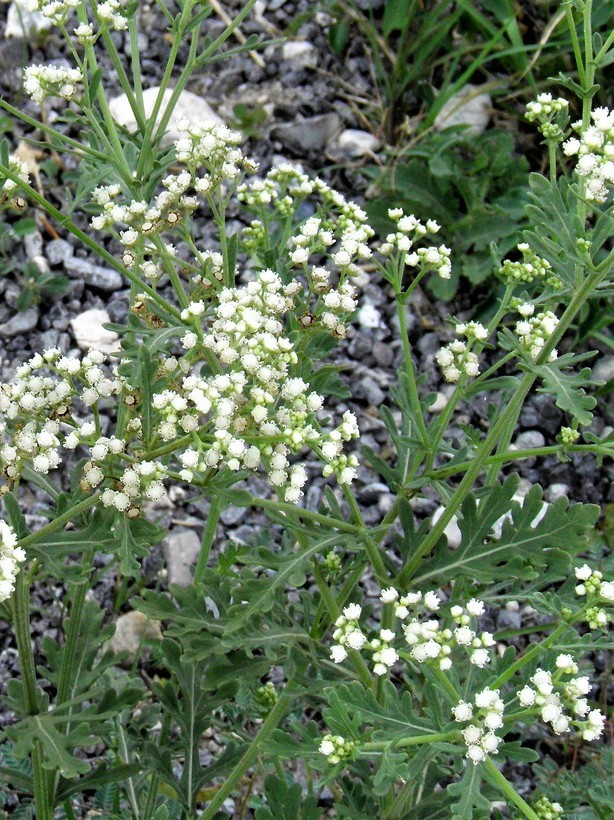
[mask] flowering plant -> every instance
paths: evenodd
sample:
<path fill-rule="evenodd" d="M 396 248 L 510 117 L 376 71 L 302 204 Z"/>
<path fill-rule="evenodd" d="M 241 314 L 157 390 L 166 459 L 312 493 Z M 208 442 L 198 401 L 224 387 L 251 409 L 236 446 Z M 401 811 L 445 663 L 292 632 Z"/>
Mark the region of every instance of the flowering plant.
<path fill-rule="evenodd" d="M 522 739 L 550 734 L 593 741 L 602 735 L 606 718 L 585 669 L 588 652 L 612 647 L 604 631 L 612 618 L 613 584 L 601 575 L 596 506 L 543 501 L 539 485 L 520 497 L 517 475 L 500 476 L 505 465 L 546 454 L 612 456 L 613 438 L 586 432 L 595 405 L 585 354 L 559 353 L 560 344 L 588 302 L 604 292 L 612 278 L 610 185 L 613 114 L 593 107 L 595 67 L 611 58 L 612 37 L 594 53 L 590 35 L 578 49 L 582 118 L 569 138 L 568 102 L 541 95 L 527 113 L 545 135 L 551 174 L 531 178 L 533 224 L 514 257 L 496 266 L 505 289 L 496 310 L 486 321 L 454 321 L 455 338 L 433 357 L 453 391 L 438 416 L 415 370 L 406 321 L 413 294 L 425 276 L 449 277 L 453 261 L 436 224 L 391 209 L 392 230 L 379 245 L 362 209 L 324 182 L 284 163 L 262 174 L 227 126 L 182 120 L 172 147 L 161 147 L 167 125 L 191 71 L 207 63 L 254 5 L 250 0 L 222 36 L 201 49 L 200 30 L 208 9 L 187 0 L 172 20 L 173 46 L 151 116 L 144 108 L 135 6 L 37 0 L 31 5 L 57 25 L 76 64 L 71 68 L 31 66 L 23 87 L 37 104 L 52 94 L 65 100 L 82 139 L 42 122 L 38 127 L 80 162 L 83 173 L 106 182 L 90 187 L 87 226 L 63 214 L 30 184 L 27 167 L 4 140 L 0 148 L 1 203 L 19 211 L 34 203 L 130 282 L 130 315 L 115 352 L 73 356 L 53 347 L 31 357 L 0 390 L 4 519 L 0 523 L 3 612 L 13 623 L 22 673 L 6 695 L 17 720 L 4 730 L 0 776 L 33 805 L 40 820 L 85 810 L 90 792 L 112 788 L 115 817 L 215 817 L 227 798 L 267 777 L 254 803 L 257 817 L 315 816 L 328 785 L 340 815 L 488 817 L 497 801 L 528 818 L 557 816 L 560 806 L 537 794 L 525 800 L 506 775 L 507 761 L 535 761 L 539 756 Z M 363 458 L 395 497 L 377 522 L 366 522 L 353 490 L 360 470 L 359 419 L 344 403 L 348 392 L 329 356 L 346 335 L 368 271 L 376 274 L 395 300 L 402 348 L 398 382 L 380 413 L 391 443 L 388 457 L 364 447 Z M 152 518 L 152 507 L 175 484 L 207 497 L 210 506 L 191 585 L 163 590 L 140 589 L 141 561 L 166 533 Z M 132 607 L 163 626 L 153 648 L 154 675 L 126 671 L 108 646 L 107 616 L 89 595 L 99 555 L 110 556 L 124 578 L 135 578 Z M 524 401 L 534 386 L 551 394 L 570 422 L 549 446 L 520 451 L 509 445 Z M 68 604 L 61 645 L 46 640 L 33 651 L 30 635 L 30 590 L 59 579 L 66 585 Z M 228 506 L 260 508 L 275 527 L 275 542 L 213 549 L 220 517 Z M 113 122 L 95 50 L 106 48 L 136 119 L 135 135 Z M 485 391 L 492 401 L 487 435 L 449 430 L 458 406 Z M 521 604 L 546 619 L 504 635 L 490 630 L 492 612 Z M 22 511 L 24 487 L 31 483 L 49 496 L 48 523 L 31 532 Z M 317 512 L 304 505 L 304 495 L 315 470 L 331 482 Z M 200 247 L 192 225 L 206 214 L 218 226 L 216 247 Z M 411 503 L 430 492 L 442 502 L 439 517 L 420 521 Z M 210 765 L 200 759 L 205 731 L 221 733 L 226 747 Z M 182 37 L 191 41 L 188 63 L 171 91 L 169 84 Z M 130 77 L 110 34 L 128 30 L 132 52 Z M 231 234 L 225 217 L 232 201 L 246 214 L 244 230 Z M 266 476 L 268 491 L 258 498 L 241 483 L 254 472 Z M 305 795 L 290 775 L 298 757 L 310 773 Z M 379 594 L 362 604 L 361 578 L 377 581 Z M 570 179 L 558 174 L 561 156 L 579 157 Z M 589 35 L 591 3 L 577 3 Z M 94 237 L 110 236 L 114 255 Z M 574 10 L 566 4 L 569 25 L 576 34 Z M 541 635 L 528 646 L 521 642 L 525 634 Z"/>

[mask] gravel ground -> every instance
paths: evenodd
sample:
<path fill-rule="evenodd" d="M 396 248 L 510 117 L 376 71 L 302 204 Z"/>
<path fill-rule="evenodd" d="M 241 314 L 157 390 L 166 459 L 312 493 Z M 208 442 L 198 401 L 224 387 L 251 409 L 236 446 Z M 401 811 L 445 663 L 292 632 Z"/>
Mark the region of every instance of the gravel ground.
<path fill-rule="evenodd" d="M 266 169 L 279 158 L 300 162 L 306 172 L 318 172 L 350 197 L 358 197 L 353 181 L 368 158 L 354 157 L 338 136 L 346 129 L 363 127 L 350 98 L 374 96 L 369 65 L 356 46 L 341 62 L 331 53 L 327 38 L 328 15 L 314 12 L 309 0 L 261 0 L 258 15 L 241 26 L 245 35 L 279 36 L 294 21 L 303 19 L 289 44 L 267 46 L 263 53 L 264 68 L 247 55 L 236 55 L 193 76 L 187 89 L 202 96 L 230 124 L 236 103 L 263 106 L 268 118 L 259 128 L 261 138 L 252 140 L 244 147 Z M 5 253 L 21 263 L 43 255 L 52 270 L 69 276 L 72 285 L 66 294 L 21 313 L 15 310 L 20 287 L 12 274 L 0 277 L 1 380 L 9 380 L 16 366 L 44 347 L 59 346 L 64 353 L 77 349 L 70 320 L 91 308 L 106 309 L 112 321 L 123 322 L 127 317 L 128 292 L 117 273 L 101 266 L 58 225 L 58 239 L 40 222 L 41 232 L 23 239 L 14 237 Z M 356 322 L 336 354 L 354 394 L 347 407 L 357 414 L 362 432 L 361 443 L 381 452 L 389 442 L 378 408 L 387 401 L 402 357 L 393 301 L 387 287 L 374 280 L 364 285 Z M 445 321 L 451 310 L 462 320 L 470 317 L 476 294 L 461 294 L 454 306 L 431 302 L 419 289 L 408 309 L 409 332 L 419 372 L 427 375 L 423 389 L 437 393 L 440 410 L 449 391 L 434 365 L 434 353 L 451 337 Z M 575 501 L 606 502 L 613 475 L 606 467 L 596 468 L 593 458 L 574 458 L 565 464 L 551 458 L 521 462 L 514 467 L 527 482 L 543 484 L 547 501 L 566 493 Z M 37 42 L 0 38 L 0 94 L 36 119 L 40 111 L 21 92 L 21 65 L 65 60 L 59 38 L 52 34 Z M 175 487 L 158 512 L 171 529 L 171 540 L 145 563 L 144 573 L 153 583 L 167 562 L 173 576 L 173 554 L 189 552 L 189 533 L 200 534 L 208 509 L 208 501 L 191 501 L 187 492 Z M 533 394 L 524 406 L 515 443 L 521 448 L 552 444 L 565 418 L 547 395 Z M 168 47 L 155 6 L 141 6 L 143 70 L 146 86 L 158 84 Z M 368 524 L 378 522 L 392 500 L 376 474 L 362 465 L 354 489 Z M 250 510 L 230 508 L 223 513 L 217 546 L 229 541 L 250 542 L 261 528 L 271 529 L 264 516 Z M 55 636 L 60 619 L 62 590 L 39 589 L 40 618 L 33 623 L 34 636 Z M 10 629 L 0 621 L 0 687 L 17 674 L 17 660 Z M 457 414 L 453 423 L 487 429 L 487 400 L 477 400 Z M 40 512 L 48 500 L 35 489 L 24 491 L 23 500 L 32 526 L 41 525 Z M 326 483 L 315 471 L 305 499 L 306 507 L 317 510 Z M 110 572 L 96 590 L 96 596 L 111 610 L 116 578 Z M 196 224 L 196 238 L 202 249 L 217 246 L 211 224 Z M 46 193 L 60 208 L 66 202 L 61 184 L 44 181 Z M 499 615 L 498 628 L 519 626 L 522 613 L 503 610 Z M 415 500 L 417 516 L 430 516 L 438 506 L 434 497 Z M 600 435 L 611 422 L 602 405 L 597 412 L 590 431 Z M 614 356 L 603 356 L 598 366 L 599 377 L 613 378 Z M 33 132 L 16 122 L 8 136 L 14 144 Z M 269 492 L 263 480 L 254 476 L 247 485 L 257 495 Z M 111 96 L 115 92 L 113 67 L 105 65 L 104 82 Z M 213 37 L 224 28 L 214 14 L 206 22 Z M 8 5 L 0 4 L 0 31 L 4 30 Z M 117 33 L 114 38 L 127 55 L 126 37 Z M 57 116 L 52 103 L 45 110 L 48 123 Z M 240 8 L 241 1 L 226 2 L 229 13 Z M 241 226 L 239 211 L 231 215 L 237 228 Z M 377 592 L 365 578 L 366 593 Z M 339 415 L 347 406 L 341 402 L 336 408 Z M 0 713 L 0 724 L 11 717 Z"/>

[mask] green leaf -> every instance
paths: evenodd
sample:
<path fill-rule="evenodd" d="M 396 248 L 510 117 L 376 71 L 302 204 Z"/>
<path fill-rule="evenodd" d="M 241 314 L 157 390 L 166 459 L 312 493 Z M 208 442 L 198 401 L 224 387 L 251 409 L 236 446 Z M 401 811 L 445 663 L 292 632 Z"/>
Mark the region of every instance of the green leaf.
<path fill-rule="evenodd" d="M 264 792 L 267 802 L 267 808 L 258 808 L 255 813 L 256 820 L 316 820 L 323 814 L 317 807 L 317 800 L 312 796 L 308 796 L 303 802 L 301 785 L 293 781 L 291 776 L 287 775 L 288 780 L 271 775 L 265 779 Z"/>
<path fill-rule="evenodd" d="M 480 789 L 482 776 L 481 766 L 467 762 L 464 774 L 461 780 L 450 784 L 447 788 L 448 792 L 459 799 L 452 806 L 453 813 L 451 820 L 477 820 L 477 818 L 489 818 L 491 805 L 489 800 L 482 795 Z"/>
<path fill-rule="evenodd" d="M 570 557 L 581 552 L 592 532 L 600 510 L 596 505 L 571 504 L 563 497 L 548 505 L 544 505 L 541 486 L 535 485 L 527 495 L 522 506 L 512 499 L 519 485 L 519 477 L 514 474 L 505 480 L 504 484 L 494 483 L 480 494 L 480 501 L 473 495 L 468 496 L 462 506 L 459 524 L 462 536 L 459 549 L 450 549 L 444 538 L 439 542 L 432 557 L 424 561 L 413 583 L 417 586 L 431 583 L 438 578 L 443 582 L 451 577 L 465 576 L 482 583 L 508 579 L 538 579 L 540 587 L 567 576 L 570 566 Z M 496 536 L 494 526 L 502 527 L 500 535 Z M 543 514 L 543 518 L 536 524 L 536 519 Z"/>
<path fill-rule="evenodd" d="M 563 368 L 568 364 L 568 356 L 563 356 L 558 360 L 540 365 L 525 365 L 522 369 L 529 369 L 543 380 L 543 387 L 538 387 L 538 392 L 554 395 L 557 407 L 568 413 L 582 425 L 590 425 L 593 415 L 591 411 L 597 403 L 593 396 L 587 395 L 584 388 L 590 385 L 598 386 L 598 383 L 591 381 L 591 369 L 587 367 L 578 372 L 565 372 Z"/>
<path fill-rule="evenodd" d="M 438 731 L 432 722 L 418 717 L 414 714 L 410 692 L 406 691 L 400 694 L 391 681 L 385 681 L 383 687 L 383 703 L 379 703 L 372 691 L 366 690 L 360 682 L 356 681 L 349 684 L 343 684 L 333 689 L 326 690 L 329 705 L 323 712 L 327 725 L 341 734 L 343 726 L 351 737 L 356 736 L 352 728 L 367 724 L 374 729 L 373 736 L 374 740 L 392 741 L 406 737 L 428 734 Z"/>
<path fill-rule="evenodd" d="M 89 771 L 90 765 L 85 760 L 76 758 L 71 752 L 75 747 L 92 745 L 96 740 L 88 734 L 86 725 L 79 727 L 66 734 L 62 734 L 55 726 L 51 715 L 47 714 L 27 717 L 5 731 L 15 742 L 13 753 L 18 759 L 31 756 L 36 742 L 40 743 L 43 751 L 43 767 L 52 771 L 58 770 L 65 778 L 75 777 Z"/>
<path fill-rule="evenodd" d="M 377 771 L 373 779 L 373 793 L 377 796 L 384 796 L 390 793 L 394 787 L 407 772 L 407 755 L 402 752 L 394 751 L 391 747 L 387 747 L 383 752 L 378 764 Z"/>

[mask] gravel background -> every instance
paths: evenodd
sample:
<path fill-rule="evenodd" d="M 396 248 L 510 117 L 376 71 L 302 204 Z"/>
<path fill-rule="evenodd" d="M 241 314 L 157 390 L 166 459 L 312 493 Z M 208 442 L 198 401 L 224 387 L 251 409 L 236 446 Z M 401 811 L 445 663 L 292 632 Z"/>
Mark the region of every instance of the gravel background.
<path fill-rule="evenodd" d="M 260 161 L 263 172 L 279 157 L 300 162 L 307 173 L 317 172 L 350 197 L 360 198 L 361 165 L 373 161 L 373 157 L 351 156 L 338 138 L 344 129 L 365 127 L 353 99 L 374 97 L 370 66 L 356 42 L 341 61 L 330 50 L 327 38 L 328 17 L 305 0 L 262 0 L 258 13 L 242 25 L 242 33 L 278 37 L 293 23 L 295 31 L 290 45 L 269 46 L 262 52 L 264 68 L 247 55 L 238 55 L 200 71 L 188 84 L 188 90 L 203 96 L 229 124 L 233 121 L 233 107 L 239 103 L 264 107 L 268 120 L 258 127 L 261 138 L 248 141 L 245 150 Z M 57 345 L 64 353 L 77 349 L 69 321 L 90 308 L 105 308 L 113 322 L 125 321 L 129 296 L 118 273 L 102 267 L 59 226 L 57 239 L 40 223 L 41 232 L 24 238 L 14 237 L 6 253 L 20 263 L 44 255 L 52 271 L 70 276 L 70 291 L 19 314 L 15 308 L 21 287 L 13 274 L 0 277 L 0 379 L 9 381 L 16 366 L 41 349 Z M 336 355 L 354 395 L 346 405 L 359 416 L 362 443 L 380 452 L 388 446 L 388 438 L 377 408 L 387 402 L 402 358 L 393 301 L 385 285 L 373 280 L 364 285 L 357 320 Z M 452 338 L 445 321 L 451 312 L 462 320 L 471 317 L 477 294 L 461 294 L 454 306 L 433 302 L 419 289 L 407 311 L 409 330 L 419 373 L 427 373 L 424 389 L 438 393 L 439 407 L 451 388 L 442 383 L 433 356 L 440 346 Z M 574 457 L 566 464 L 551 458 L 523 461 L 513 467 L 527 482 L 543 484 L 547 501 L 567 493 L 574 501 L 607 502 L 613 473 L 605 467 L 596 469 L 594 459 Z M 171 578 L 186 572 L 185 561 L 201 531 L 209 507 L 206 501 L 191 502 L 185 490 L 175 487 L 156 512 L 170 528 L 170 539 L 145 562 L 145 576 L 153 583 L 165 569 Z M 0 34 L 0 94 L 36 119 L 40 112 L 21 91 L 21 67 L 33 63 L 62 62 L 65 58 L 59 37 L 52 33 L 39 40 L 4 39 Z M 523 448 L 553 444 L 561 425 L 568 422 L 547 395 L 533 394 L 523 408 L 515 444 Z M 143 71 L 146 87 L 158 84 L 169 48 L 156 6 L 141 6 Z M 223 514 L 217 538 L 218 547 L 230 539 L 249 544 L 261 527 L 271 529 L 264 516 L 250 510 L 228 508 Z M 374 473 L 362 465 L 354 488 L 367 523 L 377 523 L 393 499 Z M 39 589 L 40 616 L 33 624 L 34 636 L 57 636 L 63 589 Z M 18 673 L 17 658 L 10 629 L 0 621 L 0 686 Z M 487 430 L 487 399 L 481 399 L 456 414 L 451 434 L 461 434 L 460 425 L 469 424 Z M 22 498 L 32 527 L 44 523 L 39 511 L 48 501 L 40 491 L 24 489 Z M 326 483 L 315 466 L 304 503 L 317 510 Z M 96 590 L 96 595 L 111 611 L 117 578 L 110 572 Z M 65 203 L 63 183 L 43 177 L 44 191 L 59 208 Z M 203 249 L 217 246 L 211 224 L 196 224 L 197 242 Z M 614 377 L 614 356 L 601 356 L 595 375 L 608 381 Z M 500 628 L 519 627 L 523 613 L 503 610 L 496 625 Z M 590 430 L 600 436 L 611 422 L 601 404 Z M 430 516 L 438 505 L 435 498 L 415 499 L 416 514 Z M 14 148 L 20 139 L 34 134 L 17 121 L 7 134 Z M 103 63 L 105 85 L 110 97 L 119 92 L 112 67 Z M 247 485 L 257 495 L 268 493 L 266 482 L 254 476 Z M 223 25 L 213 13 L 205 24 L 212 37 L 221 32 Z M 4 30 L 8 5 L 0 4 L 0 31 Z M 55 121 L 54 101 L 45 107 L 47 122 Z M 127 56 L 127 37 L 114 33 L 116 41 Z M 231 214 L 233 228 L 241 227 L 239 210 Z M 226 2 L 229 14 L 241 7 L 241 2 Z M 366 593 L 377 593 L 365 578 Z M 346 408 L 341 402 L 336 409 L 339 414 Z M 69 158 L 64 173 L 72 171 Z M 0 714 L 0 724 L 11 716 Z"/>

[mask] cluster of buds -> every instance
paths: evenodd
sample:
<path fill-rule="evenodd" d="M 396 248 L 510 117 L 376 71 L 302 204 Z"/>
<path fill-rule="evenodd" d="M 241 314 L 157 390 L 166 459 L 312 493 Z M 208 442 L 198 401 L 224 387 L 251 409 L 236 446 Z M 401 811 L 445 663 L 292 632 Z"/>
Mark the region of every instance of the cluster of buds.
<path fill-rule="evenodd" d="M 254 697 L 255 703 L 261 711 L 267 713 L 274 707 L 278 700 L 278 693 L 272 681 L 267 681 L 266 683 L 260 686 L 255 690 Z"/>
<path fill-rule="evenodd" d="M 568 111 L 569 105 L 567 100 L 563 98 L 554 99 L 550 93 L 540 93 L 536 100 L 527 103 L 526 118 L 531 123 L 537 123 L 538 129 L 547 140 L 559 141 L 563 139 L 565 128 L 568 122 Z"/>
<path fill-rule="evenodd" d="M 488 337 L 488 330 L 480 322 L 469 322 L 467 323 L 458 323 L 455 328 L 456 336 L 464 336 L 466 340 L 458 339 L 451 342 L 436 353 L 435 358 L 441 370 L 445 380 L 452 383 L 458 382 L 461 376 L 474 377 L 480 373 L 478 355 L 471 350 L 471 346 L 476 342 L 484 342 Z"/>
<path fill-rule="evenodd" d="M 423 247 L 413 250 L 414 244 L 429 234 L 433 235 L 439 232 L 441 226 L 434 220 L 428 220 L 425 225 L 413 215 L 405 215 L 401 207 L 388 210 L 388 215 L 396 224 L 396 231 L 387 235 L 385 241 L 380 247 L 380 253 L 386 258 L 397 252 L 405 253 L 404 261 L 407 266 L 418 267 L 423 271 L 431 270 L 444 279 L 449 279 L 451 275 L 450 250 L 446 245 Z"/>
<path fill-rule="evenodd" d="M 545 259 L 537 255 L 530 247 L 528 243 L 520 243 L 516 248 L 522 255 L 522 260 L 514 261 L 507 259 L 498 271 L 499 276 L 508 284 L 527 284 L 538 281 L 555 290 L 561 288 L 561 281 L 552 271 L 550 263 Z"/>
<path fill-rule="evenodd" d="M 547 341 L 554 331 L 558 323 L 558 319 L 552 311 L 545 311 L 534 315 L 535 308 L 532 304 L 526 303 L 518 306 L 518 311 L 523 318 L 515 324 L 515 332 L 519 339 L 523 350 L 534 360 L 539 357 Z M 558 353 L 554 348 L 548 358 L 549 363 L 557 359 Z"/>
<path fill-rule="evenodd" d="M 561 804 L 557 802 L 551 802 L 547 797 L 542 796 L 533 804 L 532 808 L 539 820 L 556 820 L 564 814 L 564 810 Z"/>
<path fill-rule="evenodd" d="M 444 672 L 452 667 L 452 653 L 458 649 L 469 656 L 470 664 L 483 669 L 490 660 L 492 647 L 496 644 L 493 637 L 488 631 L 479 633 L 473 627 L 475 620 L 484 613 L 484 603 L 473 598 L 463 606 L 455 605 L 450 608 L 449 615 L 455 627 L 447 626 L 443 619 L 431 616 L 440 609 L 441 600 L 435 591 L 409 593 L 403 596 L 393 586 L 381 591 L 380 599 L 383 604 L 391 606 L 395 618 L 403 622 L 404 643 L 410 647 L 408 658 L 418 663 L 433 663 Z M 351 604 L 337 621 L 333 639 L 336 643 L 331 650 L 331 658 L 337 663 L 343 662 L 347 656 L 347 647 L 359 651 L 363 649 L 372 652 L 373 672 L 379 676 L 386 674 L 399 659 L 401 651 L 393 647 L 396 637 L 395 629 L 382 628 L 370 641 L 358 624 L 362 608 L 357 604 Z"/>
<path fill-rule="evenodd" d="M 15 579 L 19 570 L 19 564 L 26 560 L 26 555 L 24 550 L 18 546 L 18 540 L 16 535 L 12 528 L 4 521 L 0 519 L 0 601 L 4 601 L 8 599 L 12 593 L 15 586 Z"/>
<path fill-rule="evenodd" d="M 475 694 L 473 704 L 461 700 L 452 710 L 455 721 L 460 722 L 473 721 L 461 731 L 466 745 L 466 757 L 475 764 L 482 762 L 490 755 L 497 754 L 503 739 L 496 734 L 496 730 L 503 727 L 503 720 L 504 704 L 499 691 L 486 688 Z"/>
<path fill-rule="evenodd" d="M 18 183 L 0 173 L 0 182 L 4 183 L 0 190 L 0 208 L 7 207 L 23 210 L 26 206 L 26 201 L 20 193 Z M 8 170 L 17 176 L 19 180 L 27 184 L 29 183 L 28 165 L 13 154 L 10 154 L 8 160 Z"/>
<path fill-rule="evenodd" d="M 595 740 L 602 734 L 605 718 L 599 709 L 591 709 L 586 696 L 592 687 L 587 676 L 573 677 L 565 681 L 562 677 L 577 675 L 578 666 L 570 655 L 562 654 L 556 658 L 556 671 L 553 675 L 550 671 L 538 668 L 530 679 L 533 686 L 526 685 L 517 694 L 518 699 L 523 708 L 538 707 L 542 721 L 551 725 L 556 735 L 565 734 L 571 730 L 572 725 L 579 729 L 584 740 Z"/>
<path fill-rule="evenodd" d="M 605 628 L 613 616 L 603 606 L 604 602 L 610 605 L 614 604 L 614 582 L 608 581 L 603 581 L 602 573 L 597 570 L 593 570 L 587 564 L 575 569 L 575 575 L 578 582 L 575 589 L 577 596 L 586 597 L 590 605 L 586 613 L 586 619 L 591 629 Z"/>
<path fill-rule="evenodd" d="M 563 151 L 568 156 L 577 156 L 576 173 L 585 180 L 585 195 L 588 200 L 601 204 L 606 202 L 608 195 L 608 190 L 614 183 L 614 113 L 606 108 L 598 108 L 591 113 L 592 125 L 582 130 L 582 123 L 576 123 L 573 127 L 575 131 L 579 132 L 579 136 L 568 139 L 563 145 Z"/>
<path fill-rule="evenodd" d="M 102 504 L 106 507 L 113 507 L 121 512 L 126 512 L 130 518 L 140 515 L 140 505 L 145 501 L 155 502 L 161 498 L 165 492 L 163 482 L 166 472 L 165 466 L 157 462 L 143 461 L 136 462 L 124 470 L 117 482 L 118 489 L 107 488 L 102 492 L 101 497 Z"/>
<path fill-rule="evenodd" d="M 327 759 L 331 765 L 336 765 L 343 761 L 354 757 L 357 744 L 354 741 L 346 740 L 341 736 L 337 735 L 327 734 L 323 738 L 318 749 Z"/>
<path fill-rule="evenodd" d="M 79 83 L 83 81 L 82 71 L 78 68 L 68 68 L 49 65 L 34 65 L 24 68 L 24 89 L 34 102 L 42 103 L 45 98 L 51 96 L 57 96 L 69 101 L 74 99 L 77 93 Z"/>
<path fill-rule="evenodd" d="M 569 427 L 565 426 L 561 428 L 559 435 L 560 442 L 565 446 L 571 446 L 579 439 L 580 435 L 579 431 Z"/>

